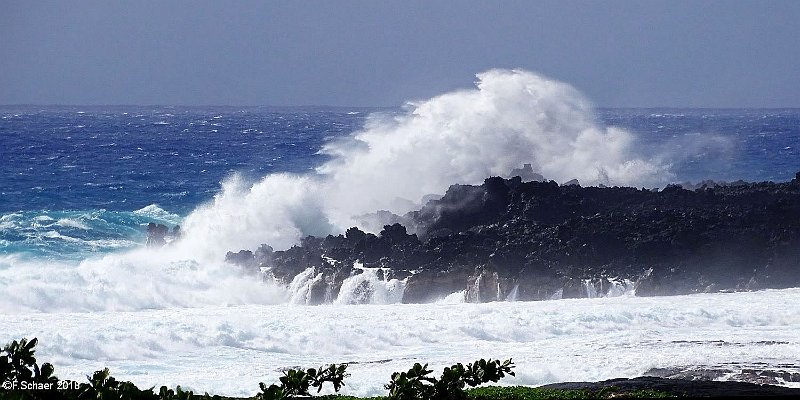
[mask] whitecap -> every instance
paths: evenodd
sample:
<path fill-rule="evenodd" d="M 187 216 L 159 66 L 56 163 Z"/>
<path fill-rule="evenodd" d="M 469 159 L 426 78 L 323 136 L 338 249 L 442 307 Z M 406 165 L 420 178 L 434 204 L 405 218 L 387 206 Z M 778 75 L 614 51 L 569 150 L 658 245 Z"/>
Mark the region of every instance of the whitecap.
<path fill-rule="evenodd" d="M 181 217 L 176 214 L 171 213 L 161 208 L 156 204 L 151 204 L 140 209 L 133 211 L 134 214 L 142 216 L 145 216 L 162 220 L 173 221 L 179 221 Z"/>
<path fill-rule="evenodd" d="M 55 224 L 64 227 L 70 227 L 85 230 L 91 229 L 87 225 L 80 221 L 74 219 L 68 218 L 60 218 Z"/>
<path fill-rule="evenodd" d="M 17 219 L 23 216 L 22 215 L 21 213 L 8 213 L 10 214 L 5 214 L 1 216 L 0 217 L 0 221 L 8 221 L 13 219 Z"/>
<path fill-rule="evenodd" d="M 53 230 L 52 230 L 41 233 L 41 237 L 43 237 L 53 239 L 59 239 L 70 242 L 83 242 L 83 240 L 81 239 L 62 234 L 57 231 Z"/>

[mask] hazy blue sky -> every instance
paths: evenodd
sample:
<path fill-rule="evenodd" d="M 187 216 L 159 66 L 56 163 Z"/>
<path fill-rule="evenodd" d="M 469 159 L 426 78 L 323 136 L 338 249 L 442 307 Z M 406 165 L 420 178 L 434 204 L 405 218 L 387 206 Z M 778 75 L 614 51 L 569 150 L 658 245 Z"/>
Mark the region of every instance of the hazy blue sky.
<path fill-rule="evenodd" d="M 455 88 L 472 86 L 475 73 L 492 67 L 525 68 L 567 82 L 587 94 L 598 106 L 800 107 L 800 1 L 512 1 L 315 1 L 81 1 L 37 2 L 0 0 L 0 104 L 38 103 L 45 104 L 323 105 L 394 106 L 408 99 L 423 98 Z"/>

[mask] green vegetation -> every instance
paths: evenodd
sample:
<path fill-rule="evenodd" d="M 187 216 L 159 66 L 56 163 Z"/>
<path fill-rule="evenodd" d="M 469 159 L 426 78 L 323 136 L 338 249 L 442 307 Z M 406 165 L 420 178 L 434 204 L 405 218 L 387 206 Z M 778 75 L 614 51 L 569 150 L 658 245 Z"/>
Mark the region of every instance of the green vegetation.
<path fill-rule="evenodd" d="M 484 387 L 472 389 L 466 392 L 469 400 L 567 400 L 590 399 L 627 398 L 662 398 L 675 397 L 668 393 L 650 390 L 646 390 L 622 392 L 613 387 L 608 387 L 599 391 L 581 390 L 562 390 L 516 386 L 500 387 L 495 386 L 493 387 Z"/>
<path fill-rule="evenodd" d="M 510 359 L 501 363 L 499 360 L 486 360 L 482 359 L 465 366 L 460 363 L 445 368 L 439 380 L 428 375 L 433 371 L 427 369 L 427 364 L 423 365 L 417 363 L 407 372 L 397 372 L 393 374 L 390 383 L 385 386 L 389 391 L 388 399 L 395 400 L 457 400 L 466 398 L 464 387 L 468 385 L 473 387 L 485 383 L 498 381 L 507 374 L 513 376 L 513 364 Z"/>
<path fill-rule="evenodd" d="M 557 399 L 628 398 L 652 398 L 671 397 L 668 393 L 647 390 L 643 391 L 621 392 L 612 386 L 596 392 L 584 390 L 559 390 L 524 387 L 475 387 L 490 382 L 496 382 L 508 375 L 514 375 L 512 361 L 486 360 L 482 359 L 466 365 L 459 363 L 445 368 L 438 379 L 430 375 L 433 371 L 418 362 L 406 372 L 395 372 L 386 386 L 389 396 L 370 398 L 386 400 L 520 400 Z M 8 344 L 0 350 L 0 400 L 56 399 L 60 400 L 222 400 L 227 398 L 207 394 L 197 395 L 178 386 L 173 390 L 163 385 L 156 394 L 154 388 L 140 389 L 131 382 L 117 380 L 111 376 L 108 369 L 94 372 L 84 383 L 57 379 L 52 364 L 44 363 L 40 367 L 35 358 L 36 337 L 28 342 L 25 338 Z M 309 390 L 316 387 L 318 394 L 326 382 L 331 384 L 336 393 L 344 386 L 347 364 L 332 364 L 327 367 L 304 369 L 289 369 L 280 379 L 280 385 L 259 383 L 261 391 L 255 396 L 255 400 L 279 400 L 311 397 Z M 316 398 L 322 400 L 363 400 L 355 396 L 324 395 Z"/>
<path fill-rule="evenodd" d="M 44 363 L 40 368 L 36 361 L 34 348 L 39 341 L 35 338 L 29 342 L 24 338 L 18 342 L 16 340 L 5 346 L 0 353 L 0 382 L 22 382 L 29 383 L 35 386 L 39 385 L 44 386 L 54 385 L 58 380 L 54 375 L 54 367 L 49 363 Z"/>
<path fill-rule="evenodd" d="M 330 382 L 337 393 L 344 384 L 343 379 L 350 375 L 346 373 L 346 364 L 338 365 L 332 364 L 326 368 L 302 370 L 289 369 L 280 379 L 281 385 L 271 385 L 268 387 L 263 383 L 259 384 L 261 391 L 256 397 L 257 400 L 278 400 L 302 396 L 310 396 L 309 389 L 311 386 L 317 388 L 317 394 L 321 391 L 322 387 L 325 382 Z"/>
<path fill-rule="evenodd" d="M 467 389 L 465 400 L 570 400 L 628 398 L 662 398 L 677 397 L 668 393 L 650 390 L 630 391 L 622 392 L 613 387 L 609 387 L 599 391 L 581 390 L 563 390 L 517 386 L 508 386 L 504 387 L 494 386 Z M 350 396 L 329 395 L 317 398 L 321 400 L 368 400 L 361 398 Z M 373 397 L 369 400 L 390 400 L 390 397 Z"/>

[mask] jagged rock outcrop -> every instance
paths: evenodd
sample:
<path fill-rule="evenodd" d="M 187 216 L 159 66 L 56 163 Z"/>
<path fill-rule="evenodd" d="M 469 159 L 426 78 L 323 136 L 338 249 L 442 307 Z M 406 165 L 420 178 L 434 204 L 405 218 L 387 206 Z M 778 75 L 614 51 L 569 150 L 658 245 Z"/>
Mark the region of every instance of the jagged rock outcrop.
<path fill-rule="evenodd" d="M 165 245 L 168 243 L 168 239 L 173 240 L 180 238 L 182 234 L 180 225 L 175 225 L 172 232 L 170 232 L 168 226 L 161 224 L 157 224 L 150 222 L 147 227 L 147 232 L 146 247 L 160 247 Z"/>
<path fill-rule="evenodd" d="M 157 224 L 150 222 L 147 227 L 147 235 L 146 246 L 151 247 L 158 247 L 162 246 L 166 244 L 166 238 L 169 232 L 168 227 L 162 224 Z"/>
<path fill-rule="evenodd" d="M 303 239 L 300 244 L 285 251 L 272 252 L 258 264 L 286 283 L 310 266 L 325 277 L 325 293 L 337 293 L 342 280 L 361 271 L 353 269 L 354 262 L 383 269 L 385 279 L 406 279 L 403 302 L 428 302 L 462 290 L 469 301 L 490 301 L 507 299 L 534 300 L 602 295 L 636 284 L 636 295 L 645 296 L 800 286 L 800 172 L 796 179 L 786 183 L 741 183 L 721 185 L 706 184 L 692 191 L 673 184 L 660 191 L 623 187 L 585 187 L 547 182 L 523 182 L 521 178 L 487 178 L 482 186 L 452 185 L 442 198 L 431 200 L 419 210 L 394 218 L 402 222 L 386 225 L 377 236 L 352 227 L 343 235 Z M 238 252 L 230 261 L 251 260 L 256 257 Z M 315 297 L 312 303 L 326 301 Z"/>
<path fill-rule="evenodd" d="M 678 397 L 695 398 L 739 398 L 750 397 L 757 398 L 778 396 L 787 398 L 800 396 L 800 389 L 772 385 L 747 382 L 682 379 L 671 379 L 647 376 L 628 379 L 622 378 L 596 382 L 568 382 L 545 385 L 541 388 L 561 390 L 587 390 L 595 392 L 611 389 L 615 393 L 621 393 L 646 390 L 662 392 Z"/>
<path fill-rule="evenodd" d="M 509 177 L 514 177 L 519 176 L 523 181 L 527 182 L 531 181 L 544 182 L 545 180 L 544 176 L 537 172 L 535 172 L 530 163 L 525 163 L 522 168 L 517 168 L 513 169 L 509 175 Z"/>

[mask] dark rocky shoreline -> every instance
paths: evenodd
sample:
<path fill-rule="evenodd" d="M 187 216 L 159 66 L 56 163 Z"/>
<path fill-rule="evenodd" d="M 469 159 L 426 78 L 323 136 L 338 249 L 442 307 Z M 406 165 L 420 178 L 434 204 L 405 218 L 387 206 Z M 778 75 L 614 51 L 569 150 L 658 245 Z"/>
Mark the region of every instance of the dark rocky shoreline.
<path fill-rule="evenodd" d="M 681 397 L 709 397 L 713 398 L 726 397 L 771 397 L 776 396 L 797 398 L 800 394 L 800 389 L 771 385 L 763 385 L 745 382 L 674 379 L 646 376 L 628 379 L 615 379 L 598 382 L 568 382 L 545 385 L 541 388 L 563 390 L 585 390 L 598 391 L 612 386 L 621 392 L 628 392 L 642 390 L 652 390 L 669 393 Z"/>
<path fill-rule="evenodd" d="M 489 177 L 481 186 L 452 185 L 441 199 L 430 200 L 422 209 L 401 216 L 382 211 L 370 217 L 389 222 L 377 236 L 351 227 L 343 235 L 305 238 L 300 244 L 284 251 L 274 251 L 266 245 L 257 250 L 229 253 L 226 260 L 257 272 L 259 267 L 286 283 L 308 268 L 321 275 L 309 288 L 308 304 L 328 303 L 339 290 L 344 279 L 363 271 L 353 268 L 354 262 L 376 269 L 380 279 L 407 279 L 402 300 L 406 303 L 426 303 L 463 290 L 467 301 L 532 300 L 601 296 L 627 285 L 635 285 L 636 296 L 674 295 L 707 292 L 758 290 L 800 286 L 800 173 L 789 182 L 715 184 L 709 181 L 689 188 L 673 185 L 657 191 L 627 187 L 585 187 L 537 181 L 524 182 L 520 177 L 508 179 Z M 362 300 L 368 301 L 371 288 L 364 284 Z"/>

